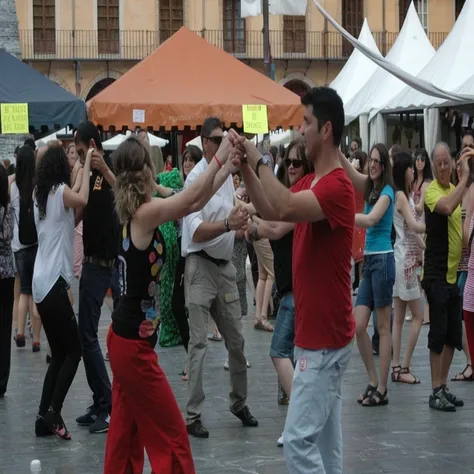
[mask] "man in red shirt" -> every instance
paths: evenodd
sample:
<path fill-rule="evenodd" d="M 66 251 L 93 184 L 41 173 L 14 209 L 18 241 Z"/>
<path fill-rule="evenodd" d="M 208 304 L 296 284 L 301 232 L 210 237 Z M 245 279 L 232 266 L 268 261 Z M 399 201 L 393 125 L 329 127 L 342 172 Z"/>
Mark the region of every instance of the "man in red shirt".
<path fill-rule="evenodd" d="M 283 437 L 286 463 L 291 474 L 323 473 L 342 474 L 343 460 L 341 418 L 342 392 L 342 377 L 349 363 L 355 327 L 352 311 L 351 288 L 351 258 L 354 230 L 355 201 L 353 187 L 339 163 L 338 150 L 344 124 L 344 112 L 342 100 L 333 89 L 323 87 L 310 90 L 301 98 L 305 109 L 302 131 L 305 137 L 307 158 L 312 162 L 315 171 L 303 178 L 290 190 L 281 184 L 274 175 L 270 157 L 262 156 L 251 142 L 245 141 L 245 159 L 242 152 L 240 167 L 248 193 L 254 206 L 265 220 L 284 222 L 290 228 L 294 227 L 293 258 L 293 284 L 295 304 L 295 355 L 296 365 L 289 408 Z"/>

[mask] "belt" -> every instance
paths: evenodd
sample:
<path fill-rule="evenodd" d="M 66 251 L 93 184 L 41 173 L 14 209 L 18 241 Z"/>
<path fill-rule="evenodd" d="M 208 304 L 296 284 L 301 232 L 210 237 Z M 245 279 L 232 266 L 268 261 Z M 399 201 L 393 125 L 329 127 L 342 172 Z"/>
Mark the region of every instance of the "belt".
<path fill-rule="evenodd" d="M 199 251 L 194 253 L 194 254 L 201 257 L 218 266 L 222 266 L 228 263 L 229 263 L 229 261 L 224 259 L 218 259 L 210 256 L 203 250 Z"/>
<path fill-rule="evenodd" d="M 84 259 L 84 263 L 93 264 L 101 266 L 107 268 L 113 268 L 115 265 L 115 259 L 110 260 L 100 259 L 95 257 L 85 256 Z"/>

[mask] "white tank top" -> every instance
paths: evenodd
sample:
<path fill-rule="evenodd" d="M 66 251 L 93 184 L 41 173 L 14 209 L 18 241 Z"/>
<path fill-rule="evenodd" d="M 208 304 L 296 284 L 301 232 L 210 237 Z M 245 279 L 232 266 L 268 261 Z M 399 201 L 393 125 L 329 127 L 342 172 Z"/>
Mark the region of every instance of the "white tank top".
<path fill-rule="evenodd" d="M 46 218 L 40 221 L 36 198 L 34 212 L 38 238 L 38 250 L 34 267 L 32 291 L 35 303 L 41 303 L 61 276 L 69 284 L 73 278 L 73 252 L 74 230 L 74 213 L 72 209 L 65 209 L 63 195 L 66 184 L 62 184 L 54 191 L 49 194 L 46 207 Z"/>

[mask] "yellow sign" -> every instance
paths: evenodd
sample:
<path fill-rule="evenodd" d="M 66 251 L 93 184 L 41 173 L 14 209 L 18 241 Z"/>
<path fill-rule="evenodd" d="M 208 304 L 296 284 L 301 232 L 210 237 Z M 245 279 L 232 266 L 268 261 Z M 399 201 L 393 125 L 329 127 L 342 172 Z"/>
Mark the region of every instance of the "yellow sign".
<path fill-rule="evenodd" d="M 245 133 L 259 134 L 263 134 L 268 133 L 268 126 L 267 105 L 243 105 L 242 108 L 243 124 L 243 128 Z"/>
<path fill-rule="evenodd" d="M 1 104 L 0 116 L 1 124 L 1 134 L 24 134 L 29 133 L 28 103 L 24 103 L 22 104 Z"/>

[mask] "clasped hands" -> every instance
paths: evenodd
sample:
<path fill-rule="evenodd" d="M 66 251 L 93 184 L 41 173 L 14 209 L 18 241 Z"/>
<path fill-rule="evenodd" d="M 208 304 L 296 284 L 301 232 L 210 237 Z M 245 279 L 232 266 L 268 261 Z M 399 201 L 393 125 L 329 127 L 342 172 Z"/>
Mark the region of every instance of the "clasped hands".
<path fill-rule="evenodd" d="M 261 157 L 261 155 L 254 143 L 239 135 L 234 129 L 230 129 L 227 135 L 223 140 L 216 154 L 219 161 L 223 164 L 229 161 L 232 165 L 232 172 L 238 171 L 243 163 L 247 163 L 255 170 L 258 161 Z"/>

